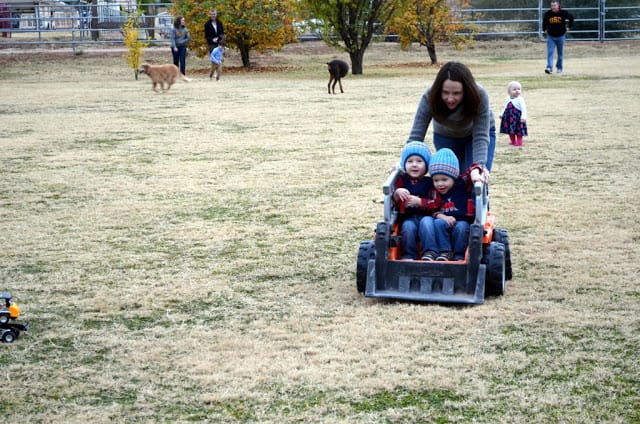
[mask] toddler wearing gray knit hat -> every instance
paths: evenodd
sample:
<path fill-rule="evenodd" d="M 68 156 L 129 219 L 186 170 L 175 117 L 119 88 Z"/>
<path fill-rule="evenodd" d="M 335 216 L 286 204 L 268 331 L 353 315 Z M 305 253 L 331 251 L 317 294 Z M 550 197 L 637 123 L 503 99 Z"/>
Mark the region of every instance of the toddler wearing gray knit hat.
<path fill-rule="evenodd" d="M 446 148 L 442 148 L 435 153 L 431 158 L 429 162 L 429 173 L 431 177 L 438 174 L 443 174 L 450 177 L 455 180 L 457 179 L 460 173 L 458 159 L 451 149 Z"/>

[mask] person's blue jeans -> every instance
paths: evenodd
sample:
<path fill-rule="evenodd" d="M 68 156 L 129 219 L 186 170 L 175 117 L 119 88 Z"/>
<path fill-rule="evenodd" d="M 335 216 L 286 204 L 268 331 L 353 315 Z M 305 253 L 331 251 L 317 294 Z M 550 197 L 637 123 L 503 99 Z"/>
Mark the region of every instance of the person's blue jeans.
<path fill-rule="evenodd" d="M 182 74 L 185 75 L 186 69 L 186 56 L 187 50 L 186 46 L 177 46 L 177 50 L 171 49 L 173 57 L 173 61 L 174 65 L 178 66 Z"/>
<path fill-rule="evenodd" d="M 458 159 L 461 173 L 470 167 L 473 163 L 473 151 L 472 136 L 461 138 L 446 137 L 440 134 L 434 133 L 433 139 L 436 151 L 442 148 L 448 148 L 452 150 Z M 491 171 L 496 145 L 496 131 L 495 126 L 492 126 L 489 131 L 489 143 L 487 155 L 486 168 Z"/>
<path fill-rule="evenodd" d="M 434 249 L 435 245 L 435 237 L 433 224 L 434 220 L 429 216 L 423 216 L 416 215 L 406 217 L 403 222 L 400 230 L 401 238 L 402 259 L 417 259 L 422 257 L 422 253 L 426 253 L 426 251 Z M 417 244 L 419 239 L 422 252 L 418 252 Z"/>
<path fill-rule="evenodd" d="M 563 53 L 565 41 L 565 35 L 559 37 L 555 37 L 547 35 L 547 69 L 553 69 L 553 62 L 554 52 L 557 48 L 557 57 L 556 68 L 557 72 L 563 72 Z"/>
<path fill-rule="evenodd" d="M 458 260 L 464 259 L 465 254 L 468 244 L 470 225 L 467 221 L 457 221 L 454 227 L 450 227 L 446 221 L 442 219 L 434 219 L 434 229 L 436 246 L 436 250 L 438 253 L 445 252 L 453 252 L 453 259 Z"/>

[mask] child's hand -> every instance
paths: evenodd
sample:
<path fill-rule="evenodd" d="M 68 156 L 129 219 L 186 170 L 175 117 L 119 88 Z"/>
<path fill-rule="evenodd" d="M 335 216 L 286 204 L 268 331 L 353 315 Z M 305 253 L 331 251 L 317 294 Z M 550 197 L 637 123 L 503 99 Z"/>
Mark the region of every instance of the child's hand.
<path fill-rule="evenodd" d="M 442 219 L 447 222 L 448 226 L 450 227 L 454 227 L 456 223 L 456 221 L 455 217 L 442 214 L 440 214 L 439 216 L 438 214 L 438 219 Z"/>
<path fill-rule="evenodd" d="M 398 201 L 403 202 L 408 200 L 411 196 L 409 191 L 405 188 L 398 188 L 394 193 L 394 198 Z"/>
<path fill-rule="evenodd" d="M 420 197 L 412 195 L 409 195 L 408 199 L 406 201 L 405 206 L 408 207 L 418 207 L 422 206 L 422 201 Z"/>

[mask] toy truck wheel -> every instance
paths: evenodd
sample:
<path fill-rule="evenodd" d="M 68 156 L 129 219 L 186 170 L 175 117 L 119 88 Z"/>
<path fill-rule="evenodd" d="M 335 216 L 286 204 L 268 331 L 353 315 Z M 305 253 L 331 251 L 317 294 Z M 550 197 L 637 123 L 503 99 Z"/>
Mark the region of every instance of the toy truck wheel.
<path fill-rule="evenodd" d="M 486 265 L 485 292 L 489 295 L 500 296 L 504 295 L 506 287 L 505 270 L 505 246 L 501 243 L 495 242 L 491 242 L 486 249 L 485 261 Z"/>
<path fill-rule="evenodd" d="M 505 253 L 505 280 L 512 280 L 512 266 L 508 233 L 506 229 L 496 228 L 493 233 L 493 241 L 501 243 L 504 245 Z"/>
<path fill-rule="evenodd" d="M 5 343 L 11 343 L 16 339 L 16 335 L 13 330 L 6 330 L 2 335 L 2 341 Z"/>
<path fill-rule="evenodd" d="M 360 244 L 357 260 L 356 279 L 356 283 L 358 292 L 361 293 L 365 292 L 366 284 L 368 267 L 368 263 L 370 259 L 375 259 L 375 245 L 373 241 L 365 241 Z"/>
<path fill-rule="evenodd" d="M 6 324 L 8 323 L 10 319 L 10 315 L 7 313 L 2 313 L 4 314 L 0 314 L 0 324 Z"/>

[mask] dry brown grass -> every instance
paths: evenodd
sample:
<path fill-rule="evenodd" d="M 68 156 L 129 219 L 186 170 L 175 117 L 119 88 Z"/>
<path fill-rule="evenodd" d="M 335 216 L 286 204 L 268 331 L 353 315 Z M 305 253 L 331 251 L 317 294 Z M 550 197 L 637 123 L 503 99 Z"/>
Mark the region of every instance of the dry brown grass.
<path fill-rule="evenodd" d="M 0 207 L 1 289 L 15 294 L 32 329 L 12 345 L 0 345 L 3 389 L 0 393 L 0 414 L 15 422 L 471 422 L 637 422 L 640 418 L 639 203 L 637 198 L 640 67 L 637 44 L 569 44 L 564 77 L 544 75 L 543 43 L 480 43 L 464 53 L 441 48 L 440 60 L 465 60 L 491 95 L 494 112 L 499 113 L 509 80 L 521 80 L 529 111 L 530 134 L 522 150 L 511 149 L 500 135 L 491 191 L 492 205 L 501 226 L 510 230 L 515 275 L 504 296 L 472 308 L 364 299 L 355 290 L 355 261 L 358 243 L 369 238 L 382 213 L 380 187 L 408 134 L 417 102 L 437 69 L 423 65 L 425 51 L 399 52 L 394 44 L 374 45 L 366 55 L 365 74 L 344 79 L 345 95 L 327 96 L 325 60 L 342 55 L 313 43 L 287 47 L 282 53 L 256 56 L 256 66 L 277 66 L 287 72 L 226 73 L 217 84 L 197 74 L 207 63 L 190 57 L 187 66 L 195 81 L 177 84 L 166 94 L 153 94 L 148 78 L 135 81 L 120 54 L 87 53 L 74 57 L 5 55 L 0 73 L 2 109 Z M 168 50 L 147 57 L 158 62 L 169 60 Z M 232 54 L 226 66 L 237 66 L 240 60 Z"/>

